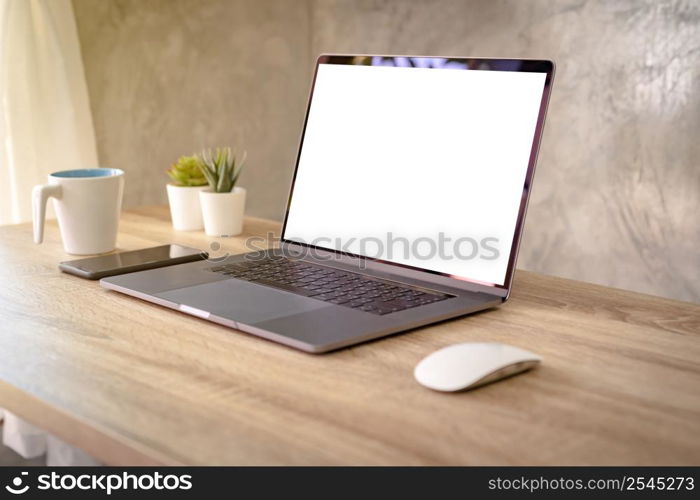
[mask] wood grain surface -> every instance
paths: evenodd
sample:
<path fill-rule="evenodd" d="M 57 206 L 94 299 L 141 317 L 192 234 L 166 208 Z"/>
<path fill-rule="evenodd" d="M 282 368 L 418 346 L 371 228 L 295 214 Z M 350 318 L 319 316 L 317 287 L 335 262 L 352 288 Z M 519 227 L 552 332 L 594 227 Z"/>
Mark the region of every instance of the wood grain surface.
<path fill-rule="evenodd" d="M 98 283 L 59 273 L 56 263 L 72 258 L 63 252 L 56 223 L 48 223 L 44 245 L 33 245 L 30 225 L 0 227 L 0 405 L 109 464 L 695 464 L 700 464 L 700 306 L 526 272 L 517 273 L 511 301 L 499 308 L 325 355 L 311 355 L 98 287 Z M 418 385 L 411 374 L 417 361 L 444 345 L 468 341 L 499 341 L 535 351 L 545 358 L 540 369 L 472 392 L 449 394 L 435 393 Z M 172 231 L 166 207 L 149 207 L 123 214 L 118 248 L 126 250 L 174 242 L 211 250 L 215 256 L 245 250 L 244 238 L 278 230 L 278 223 L 248 218 L 242 237 L 222 240 Z"/>

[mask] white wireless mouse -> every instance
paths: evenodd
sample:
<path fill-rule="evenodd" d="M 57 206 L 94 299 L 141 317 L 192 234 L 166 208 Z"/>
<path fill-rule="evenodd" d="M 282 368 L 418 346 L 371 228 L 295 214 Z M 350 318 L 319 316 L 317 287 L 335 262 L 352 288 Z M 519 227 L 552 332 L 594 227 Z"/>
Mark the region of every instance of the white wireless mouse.
<path fill-rule="evenodd" d="M 433 390 L 449 392 L 472 389 L 533 368 L 541 362 L 541 357 L 524 349 L 497 343 L 463 343 L 445 347 L 434 352 L 426 357 L 415 366 L 414 375 L 419 383 Z"/>

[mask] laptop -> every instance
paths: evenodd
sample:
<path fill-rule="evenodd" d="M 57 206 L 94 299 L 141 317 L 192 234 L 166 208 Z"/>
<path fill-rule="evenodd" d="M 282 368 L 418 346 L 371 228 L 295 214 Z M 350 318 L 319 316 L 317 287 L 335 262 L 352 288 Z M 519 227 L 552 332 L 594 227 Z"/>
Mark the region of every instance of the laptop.
<path fill-rule="evenodd" d="M 326 352 L 501 305 L 509 297 L 555 66 L 546 60 L 358 55 L 321 55 L 317 61 L 279 246 L 271 250 L 250 252 L 215 261 L 206 260 L 101 279 L 101 286 L 311 353 Z"/>

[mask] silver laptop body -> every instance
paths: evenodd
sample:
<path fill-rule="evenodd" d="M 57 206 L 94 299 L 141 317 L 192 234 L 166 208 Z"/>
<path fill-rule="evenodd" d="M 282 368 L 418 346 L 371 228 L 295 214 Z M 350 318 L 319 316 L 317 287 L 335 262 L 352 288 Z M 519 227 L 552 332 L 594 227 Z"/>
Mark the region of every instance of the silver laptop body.
<path fill-rule="evenodd" d="M 103 287 L 311 353 L 321 353 L 501 305 L 509 296 L 554 70 L 553 62 L 542 60 L 417 57 L 370 55 L 322 55 L 318 59 L 279 248 L 265 252 L 255 251 L 214 261 L 206 260 L 101 279 Z M 390 236 L 401 227 L 416 237 L 434 226 L 439 230 L 443 221 L 452 240 L 475 242 L 476 252 L 463 252 L 448 259 L 441 254 L 393 256 L 388 250 L 368 252 L 366 245 L 347 245 L 337 236 L 360 235 L 366 226 L 376 244 L 380 227 Z M 432 198 L 422 200 L 406 186 L 394 193 L 388 178 L 398 178 L 391 157 L 408 164 L 415 155 L 443 159 L 439 165 L 425 166 L 425 179 L 415 181 L 416 190 L 428 185 Z M 451 167 L 463 122 L 466 131 L 463 148 L 464 170 L 476 172 L 468 175 Z M 345 162 L 349 156 L 372 152 L 367 162 L 352 160 L 359 169 L 366 168 L 359 179 L 350 176 Z M 493 220 L 500 249 L 489 254 L 489 222 Z M 461 182 L 466 194 L 455 195 Z M 420 150 L 423 136 L 427 142 L 425 151 Z M 346 138 L 347 148 L 338 148 Z M 438 190 L 453 194 L 443 197 Z M 480 137 L 471 145 L 470 137 Z"/>

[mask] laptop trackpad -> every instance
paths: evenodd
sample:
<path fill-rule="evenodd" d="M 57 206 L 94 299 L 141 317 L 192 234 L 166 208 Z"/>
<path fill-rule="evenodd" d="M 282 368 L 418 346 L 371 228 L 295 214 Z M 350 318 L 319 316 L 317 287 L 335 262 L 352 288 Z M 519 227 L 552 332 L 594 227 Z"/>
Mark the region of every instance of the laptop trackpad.
<path fill-rule="evenodd" d="M 176 303 L 194 308 L 235 321 L 250 324 L 330 306 L 321 302 L 298 295 L 268 287 L 234 279 L 220 281 L 162 292 L 154 295 Z"/>

